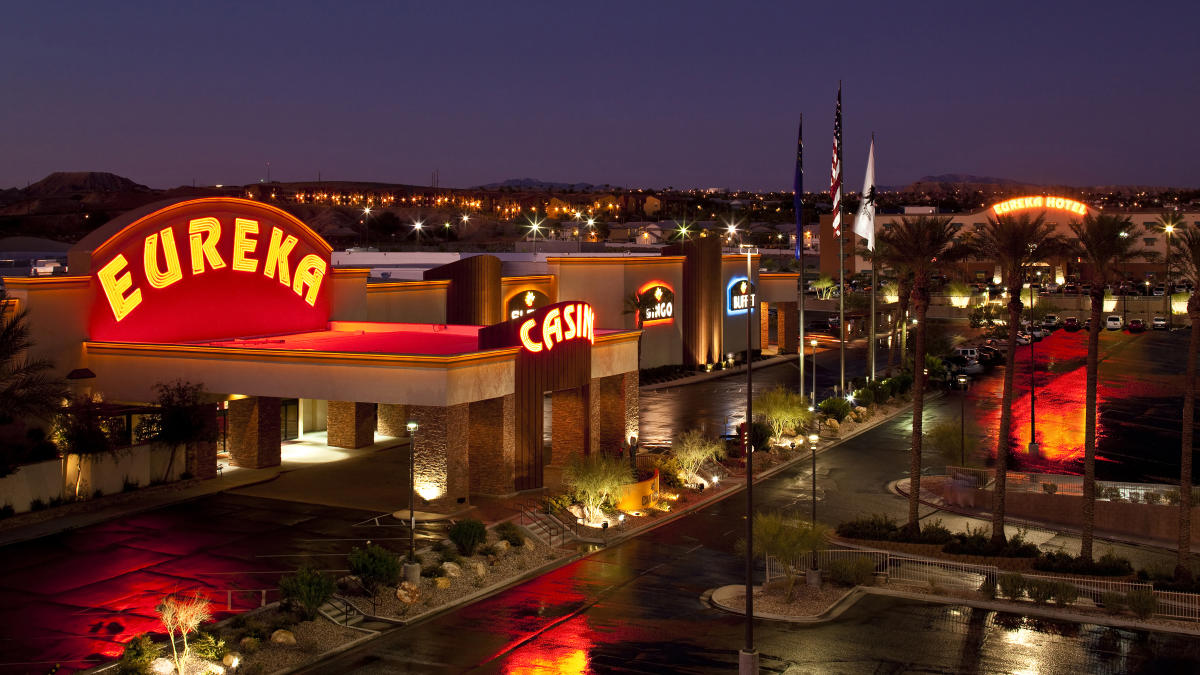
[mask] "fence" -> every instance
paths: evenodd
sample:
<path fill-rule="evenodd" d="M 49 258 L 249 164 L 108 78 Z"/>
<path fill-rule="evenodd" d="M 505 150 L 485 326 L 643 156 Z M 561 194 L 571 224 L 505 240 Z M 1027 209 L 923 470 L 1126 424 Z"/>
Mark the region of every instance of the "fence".
<path fill-rule="evenodd" d="M 997 567 L 931 559 L 872 550 L 823 550 L 816 552 L 818 568 L 828 570 L 833 562 L 844 560 L 867 559 L 873 562 L 875 574 L 890 582 L 926 584 L 946 591 L 975 592 L 988 580 L 996 584 L 999 576 L 1006 573 Z M 1133 591 L 1151 591 L 1157 602 L 1156 616 L 1200 621 L 1200 594 L 1154 590 L 1152 584 L 1094 577 L 1067 576 L 1047 574 L 1021 574 L 1025 581 L 1062 582 L 1075 586 L 1081 599 L 1086 599 L 1101 607 L 1105 593 L 1127 594 Z M 766 583 L 786 576 L 785 563 L 772 556 L 766 556 Z M 804 554 L 790 563 L 791 569 L 801 571 L 811 566 L 811 554 Z"/>

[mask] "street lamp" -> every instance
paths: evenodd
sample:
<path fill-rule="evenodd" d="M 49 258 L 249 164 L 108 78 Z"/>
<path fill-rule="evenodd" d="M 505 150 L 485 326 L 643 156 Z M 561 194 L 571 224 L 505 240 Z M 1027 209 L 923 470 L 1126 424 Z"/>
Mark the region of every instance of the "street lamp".
<path fill-rule="evenodd" d="M 418 220 L 413 223 L 415 238 L 416 236 L 416 247 L 419 251 L 420 247 L 420 234 L 423 227 L 423 221 Z"/>
<path fill-rule="evenodd" d="M 1168 224 L 1163 227 L 1166 235 L 1166 249 L 1164 259 L 1165 272 L 1164 281 L 1164 310 L 1166 314 L 1168 331 L 1171 331 L 1172 318 L 1172 311 L 1170 293 L 1170 266 L 1169 262 L 1171 247 L 1171 238 L 1174 228 L 1173 224 Z"/>
<path fill-rule="evenodd" d="M 961 388 L 960 393 L 960 464 L 965 467 L 965 393 L 969 378 L 966 374 L 958 374 L 957 381 Z"/>
<path fill-rule="evenodd" d="M 409 420 L 406 425 L 410 437 L 409 448 L 410 492 L 410 515 L 409 519 L 410 529 L 410 548 L 409 557 L 404 567 L 404 574 L 406 581 L 415 584 L 419 583 L 420 575 L 420 566 L 415 556 L 415 541 L 416 537 L 415 522 L 415 502 L 416 498 L 415 485 L 415 448 L 417 431 L 420 424 L 415 420 Z"/>
<path fill-rule="evenodd" d="M 1122 260 L 1122 282 L 1121 286 L 1122 300 L 1122 325 L 1128 325 L 1127 312 L 1127 307 L 1129 288 L 1127 288 L 1127 270 L 1126 261 Z M 1129 232 L 1123 229 L 1118 235 L 1123 239 L 1129 238 Z"/>
<path fill-rule="evenodd" d="M 363 208 L 364 220 L 364 233 L 366 248 L 369 248 L 369 217 L 372 209 L 368 206 Z"/>
<path fill-rule="evenodd" d="M 739 673 L 758 673 L 758 654 L 754 648 L 753 625 L 753 462 L 752 428 L 753 412 L 752 358 L 751 327 L 753 323 L 754 303 L 748 301 L 746 312 L 746 367 L 747 377 L 746 412 L 744 425 L 746 438 L 746 526 L 745 581 L 745 645 L 739 656 Z M 746 245 L 740 245 L 746 256 L 746 277 L 748 283 L 752 283 L 752 256 L 758 252 L 756 248 Z"/>
<path fill-rule="evenodd" d="M 813 362 L 812 369 L 812 389 L 810 401 L 810 411 L 815 410 L 815 399 L 817 391 L 816 384 L 816 350 L 818 343 L 817 339 L 814 338 L 810 340 L 810 345 L 812 348 L 812 358 Z"/>

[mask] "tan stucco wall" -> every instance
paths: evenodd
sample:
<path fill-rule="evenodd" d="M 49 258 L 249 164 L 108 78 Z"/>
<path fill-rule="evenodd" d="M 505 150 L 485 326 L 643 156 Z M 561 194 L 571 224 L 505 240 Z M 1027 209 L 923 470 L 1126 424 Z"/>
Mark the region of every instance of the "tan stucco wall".
<path fill-rule="evenodd" d="M 446 323 L 446 290 L 449 282 L 433 282 L 419 281 L 417 282 L 392 282 L 367 285 L 365 292 L 366 320 L 374 322 Z"/>

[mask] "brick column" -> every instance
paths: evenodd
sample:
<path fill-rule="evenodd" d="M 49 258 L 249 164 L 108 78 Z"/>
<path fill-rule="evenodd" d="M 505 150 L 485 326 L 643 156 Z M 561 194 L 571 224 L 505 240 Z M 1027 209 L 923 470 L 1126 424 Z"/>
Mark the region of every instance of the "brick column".
<path fill-rule="evenodd" d="M 419 497 L 436 506 L 455 505 L 460 498 L 465 504 L 469 496 L 469 409 L 467 403 L 450 406 L 409 406 L 409 414 L 419 423 L 415 446 L 415 486 Z M 423 504 L 418 501 L 417 508 Z"/>
<path fill-rule="evenodd" d="M 281 438 L 280 423 L 280 399 L 271 397 L 250 397 L 228 401 L 227 426 L 228 443 L 233 465 L 245 468 L 259 468 L 277 466 L 281 464 L 280 449 Z"/>
<path fill-rule="evenodd" d="M 380 435 L 395 437 L 407 437 L 408 406 L 399 404 L 381 404 L 377 408 L 377 431 Z"/>
<path fill-rule="evenodd" d="M 769 338 L 769 328 L 770 324 L 769 315 L 769 303 L 765 302 L 759 303 L 758 314 L 760 321 L 760 349 L 765 350 L 770 343 Z"/>
<path fill-rule="evenodd" d="M 216 456 L 217 452 L 216 443 L 212 441 L 200 441 L 188 445 L 185 454 L 186 459 L 185 470 L 196 478 L 205 479 L 216 477 Z M 215 405 L 210 404 L 201 406 L 206 427 L 205 432 L 210 433 L 215 437 L 217 421 L 217 409 Z"/>
<path fill-rule="evenodd" d="M 327 442 L 329 446 L 354 449 L 368 446 L 374 444 L 375 416 L 375 404 L 371 403 L 340 401 L 328 401 L 326 424 L 327 430 Z"/>
<path fill-rule="evenodd" d="M 552 448 L 550 465 L 558 467 L 567 465 L 572 457 L 587 455 L 588 435 L 590 412 L 587 408 L 584 389 L 580 387 L 573 389 L 554 391 L 552 395 Z"/>
<path fill-rule="evenodd" d="M 779 345 L 779 353 L 796 353 L 798 348 L 799 320 L 798 302 L 779 302 L 777 306 L 777 341 Z"/>
<path fill-rule="evenodd" d="M 615 455 L 622 449 L 622 443 L 628 441 L 626 430 L 625 402 L 626 390 L 624 373 L 591 380 L 590 420 L 591 424 L 591 447 L 593 452 L 598 451 L 608 455 Z"/>
<path fill-rule="evenodd" d="M 469 403 L 469 489 L 472 494 L 507 495 L 515 493 L 515 395 L 510 395 Z"/>

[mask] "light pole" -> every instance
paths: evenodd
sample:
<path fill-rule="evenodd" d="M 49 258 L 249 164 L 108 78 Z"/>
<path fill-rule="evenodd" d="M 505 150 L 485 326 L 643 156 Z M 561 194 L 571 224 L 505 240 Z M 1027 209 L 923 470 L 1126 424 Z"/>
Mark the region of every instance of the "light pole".
<path fill-rule="evenodd" d="M 965 467 L 965 393 L 969 377 L 965 374 L 961 374 L 956 378 L 961 388 L 960 393 L 960 464 Z"/>
<path fill-rule="evenodd" d="M 420 236 L 423 225 L 423 222 L 419 220 L 413 222 L 413 224 L 416 241 L 416 249 L 420 251 Z"/>
<path fill-rule="evenodd" d="M 1120 289 L 1122 294 L 1122 325 L 1128 325 L 1127 312 L 1127 305 L 1129 289 L 1128 285 L 1126 261 L 1122 260 L 1122 281 Z M 1128 231 L 1122 230 L 1119 235 L 1122 239 L 1126 239 L 1129 235 Z"/>
<path fill-rule="evenodd" d="M 816 403 L 815 398 L 817 392 L 816 383 L 816 350 L 818 343 L 818 339 L 814 338 L 810 340 L 810 345 L 812 348 L 812 358 L 813 362 L 812 367 L 812 396 L 810 400 L 811 405 L 809 410 L 815 410 Z"/>
<path fill-rule="evenodd" d="M 751 328 L 753 323 L 754 309 L 754 302 L 748 302 L 746 313 L 746 368 L 747 376 L 746 411 L 744 427 L 746 436 L 745 442 L 746 452 L 746 546 L 745 569 L 745 645 L 739 656 L 739 673 L 744 675 L 757 674 L 759 670 L 758 654 L 754 647 L 753 621 L 753 488 L 752 401 L 753 397 Z M 739 245 L 746 253 L 746 277 L 748 283 L 753 283 L 752 270 L 752 257 L 757 251 L 753 246 Z"/>
<path fill-rule="evenodd" d="M 369 217 L 372 209 L 368 206 L 363 208 L 364 220 L 363 218 L 364 226 L 365 248 L 369 248 Z"/>
<path fill-rule="evenodd" d="M 1167 319 L 1167 326 L 1169 332 L 1172 328 L 1172 311 L 1170 293 L 1170 266 L 1169 262 L 1171 247 L 1171 236 L 1175 227 L 1169 223 L 1163 227 L 1166 235 L 1166 250 L 1164 258 L 1165 275 L 1164 278 L 1164 309 Z"/>
<path fill-rule="evenodd" d="M 415 555 L 415 541 L 416 537 L 415 522 L 415 448 L 417 431 L 420 424 L 415 420 L 409 420 L 406 425 L 409 435 L 410 503 L 409 515 L 410 533 L 410 547 L 409 556 L 404 566 L 404 576 L 406 581 L 415 585 L 419 583 L 421 569 Z"/>
<path fill-rule="evenodd" d="M 811 455 L 811 522 L 815 527 L 816 521 L 816 505 L 817 501 L 816 488 L 816 452 L 819 439 L 819 434 L 813 433 L 808 436 Z"/>

